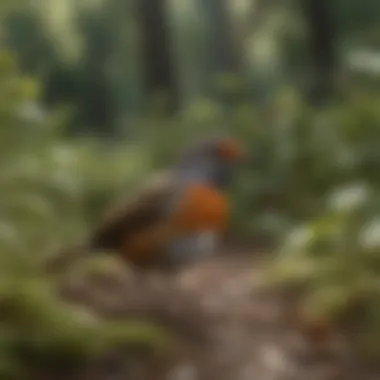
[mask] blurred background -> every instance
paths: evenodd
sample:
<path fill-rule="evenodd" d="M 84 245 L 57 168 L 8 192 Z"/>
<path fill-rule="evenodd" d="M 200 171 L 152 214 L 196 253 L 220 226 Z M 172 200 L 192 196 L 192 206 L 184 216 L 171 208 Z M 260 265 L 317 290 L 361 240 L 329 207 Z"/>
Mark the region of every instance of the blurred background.
<path fill-rule="evenodd" d="M 41 273 L 41 261 L 57 249 L 80 241 L 99 218 L 109 201 L 136 188 L 150 173 L 169 164 L 184 144 L 209 132 L 226 132 L 244 141 L 252 155 L 252 162 L 241 172 L 233 190 L 235 208 L 232 229 L 235 240 L 251 244 L 253 253 L 264 244 L 271 252 L 270 281 L 301 285 L 306 295 L 305 309 L 316 315 L 336 319 L 358 308 L 366 348 L 373 347 L 380 333 L 380 3 L 371 0 L 143 0 L 1 0 L 0 7 L 0 330 L 0 376 L 25 376 L 24 368 L 38 360 L 45 364 L 52 351 L 66 358 L 68 351 L 77 358 L 94 354 L 93 349 L 109 345 L 115 336 L 130 342 L 161 340 L 159 333 L 148 326 L 112 326 L 94 320 L 93 316 L 61 302 L 52 290 L 52 279 Z"/>

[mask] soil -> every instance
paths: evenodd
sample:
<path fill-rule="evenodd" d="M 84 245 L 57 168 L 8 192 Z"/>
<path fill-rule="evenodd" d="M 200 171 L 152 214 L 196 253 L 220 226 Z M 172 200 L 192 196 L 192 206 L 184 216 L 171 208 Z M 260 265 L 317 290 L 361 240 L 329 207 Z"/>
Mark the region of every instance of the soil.
<path fill-rule="evenodd" d="M 370 380 L 380 379 L 380 371 L 376 371 L 363 363 L 356 354 L 354 348 L 342 333 L 321 334 L 321 339 L 307 335 L 294 316 L 294 301 L 283 289 L 268 288 L 263 279 L 263 266 L 268 257 L 247 252 L 231 252 L 171 274 L 156 273 L 139 274 L 123 266 L 118 266 L 112 276 L 98 273 L 85 276 L 68 275 L 62 288 L 62 295 L 68 300 L 86 305 L 105 318 L 115 319 L 133 317 L 148 320 L 167 327 L 176 334 L 176 343 L 169 353 L 158 355 L 142 351 L 134 353 L 113 352 L 106 358 L 90 365 L 75 378 L 93 380 L 303 380 Z"/>

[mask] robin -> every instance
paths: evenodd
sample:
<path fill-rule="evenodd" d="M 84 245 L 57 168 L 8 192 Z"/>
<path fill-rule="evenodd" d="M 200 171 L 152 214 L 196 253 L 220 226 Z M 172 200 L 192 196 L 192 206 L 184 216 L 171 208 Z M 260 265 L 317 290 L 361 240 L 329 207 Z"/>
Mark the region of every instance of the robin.
<path fill-rule="evenodd" d="M 227 229 L 230 213 L 230 207 L 228 195 L 228 187 L 232 181 L 234 169 L 243 156 L 241 146 L 231 138 L 220 137 L 203 140 L 190 147 L 179 160 L 178 164 L 165 173 L 161 174 L 141 188 L 137 196 L 112 207 L 91 234 L 85 248 L 91 252 L 104 251 L 115 252 L 129 263 L 140 268 L 172 267 L 196 261 L 214 253 L 219 240 Z"/>

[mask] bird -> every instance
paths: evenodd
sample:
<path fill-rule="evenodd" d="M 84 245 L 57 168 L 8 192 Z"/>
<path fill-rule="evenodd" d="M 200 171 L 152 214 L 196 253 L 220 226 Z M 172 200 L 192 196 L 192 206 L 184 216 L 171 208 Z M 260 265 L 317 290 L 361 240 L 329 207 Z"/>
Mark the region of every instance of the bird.
<path fill-rule="evenodd" d="M 223 236 L 227 231 L 231 214 L 231 203 L 229 195 L 229 188 L 233 181 L 236 169 L 244 159 L 245 153 L 241 143 L 231 137 L 218 137 L 204 138 L 190 145 L 178 158 L 177 162 L 168 169 L 147 180 L 137 193 L 109 207 L 98 223 L 91 231 L 85 244 L 86 252 L 109 252 L 115 254 L 128 264 L 139 269 L 175 268 L 196 262 L 214 254 Z"/>

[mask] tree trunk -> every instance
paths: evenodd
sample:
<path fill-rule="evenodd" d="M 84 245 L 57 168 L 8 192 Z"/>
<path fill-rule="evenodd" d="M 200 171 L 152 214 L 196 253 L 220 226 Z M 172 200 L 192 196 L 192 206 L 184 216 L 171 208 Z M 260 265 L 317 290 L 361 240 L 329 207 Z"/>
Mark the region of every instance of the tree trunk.
<path fill-rule="evenodd" d="M 240 58 L 236 48 L 237 45 L 232 32 L 230 16 L 228 9 L 228 4 L 227 0 L 203 0 L 203 7 L 208 16 L 210 39 L 210 56 L 215 68 L 220 71 L 230 73 L 235 73 L 239 71 L 240 65 Z"/>
<path fill-rule="evenodd" d="M 170 36 L 166 5 L 166 0 L 139 0 L 139 14 L 141 26 L 141 35 L 143 80 L 145 85 L 145 91 L 150 100 L 163 95 L 168 102 L 165 104 L 169 107 L 165 111 L 173 112 L 178 106 L 178 86 L 170 43 Z"/>
<path fill-rule="evenodd" d="M 201 10 L 205 15 L 207 26 L 208 38 L 208 58 L 213 69 L 218 72 L 227 73 L 235 73 L 239 71 L 241 64 L 236 42 L 232 31 L 230 17 L 228 9 L 228 4 L 227 0 L 200 0 Z"/>
<path fill-rule="evenodd" d="M 307 23 L 308 31 L 308 40 L 311 64 L 311 85 L 310 92 L 311 100 L 316 101 L 322 100 L 328 98 L 332 93 L 334 89 L 334 80 L 336 76 L 335 38 L 334 22 L 329 0 L 301 0 L 302 9 Z"/>
<path fill-rule="evenodd" d="M 229 4 L 228 0 L 199 0 L 200 7 L 200 11 L 204 18 L 206 38 L 204 55 L 206 72 L 208 72 L 207 91 L 210 96 L 217 99 L 225 104 L 232 104 L 231 101 L 235 98 L 235 94 L 234 82 L 230 82 L 228 78 L 232 79 L 235 75 L 236 80 L 242 74 L 241 45 L 233 28 L 231 16 L 229 12 Z M 227 78 L 226 82 L 222 79 Z"/>

